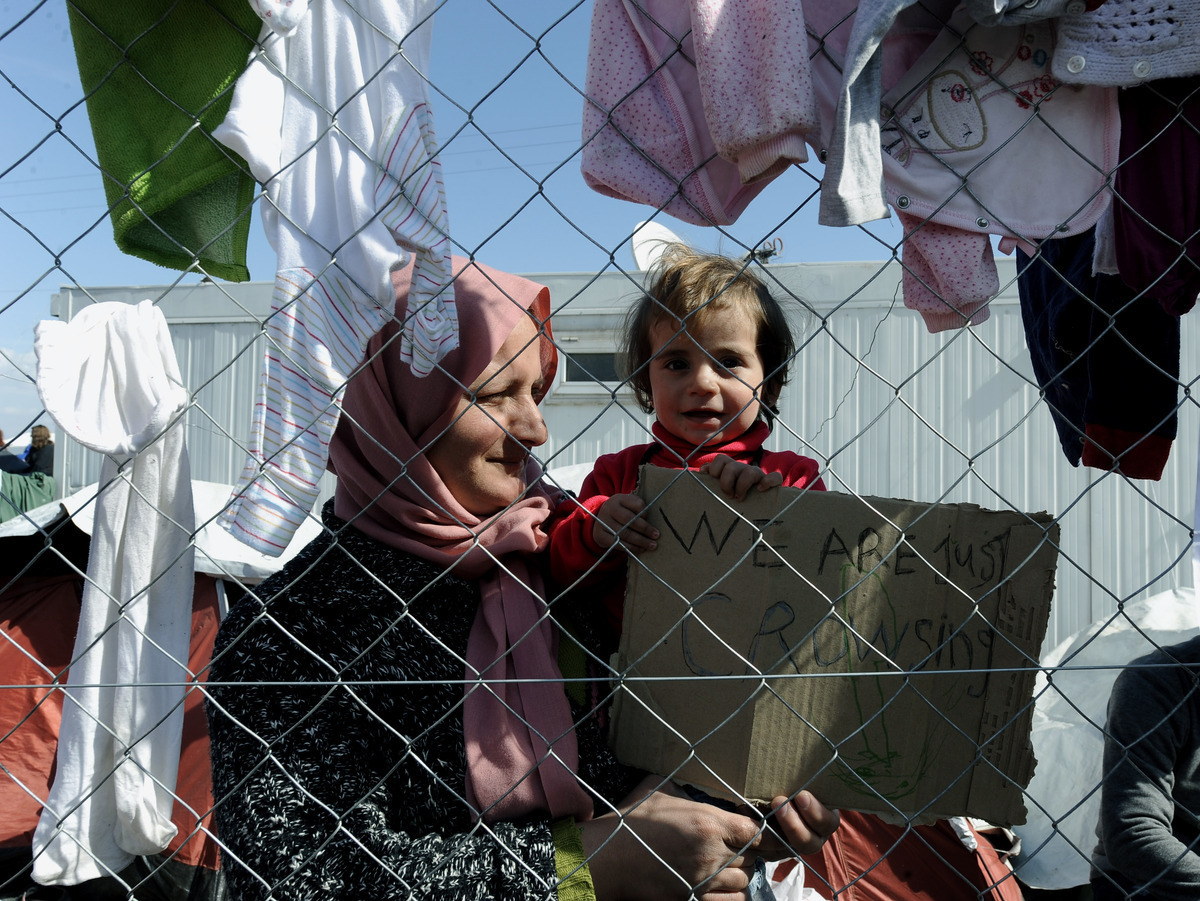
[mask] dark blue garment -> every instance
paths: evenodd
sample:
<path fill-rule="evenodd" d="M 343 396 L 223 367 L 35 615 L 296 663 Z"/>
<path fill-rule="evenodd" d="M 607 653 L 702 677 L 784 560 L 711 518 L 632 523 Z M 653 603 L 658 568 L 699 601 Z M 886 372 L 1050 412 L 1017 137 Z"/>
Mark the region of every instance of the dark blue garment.
<path fill-rule="evenodd" d="M 1018 250 L 1018 283 L 1023 321 L 1035 376 L 1043 391 L 1068 462 L 1104 469 L 1117 469 L 1131 478 L 1160 479 L 1177 429 L 1180 322 L 1149 295 L 1138 295 L 1115 276 L 1091 275 L 1094 235 L 1090 233 L 1045 241 L 1034 258 Z"/>
<path fill-rule="evenodd" d="M 51 442 L 39 448 L 30 448 L 25 455 L 26 471 L 30 473 L 39 472 L 53 477 L 54 471 L 54 444 Z"/>
<path fill-rule="evenodd" d="M 1134 894 L 1135 887 L 1133 883 L 1123 879 L 1117 874 L 1094 874 L 1091 879 L 1092 897 L 1093 901 L 1145 901 L 1153 901 L 1153 897 L 1144 893 Z"/>
<path fill-rule="evenodd" d="M 1200 291 L 1200 165 L 1200 77 L 1156 80 L 1118 91 L 1121 126 L 1119 167 L 1115 170 L 1113 218 L 1116 256 L 1122 280 L 1134 291 L 1144 291 L 1158 300 L 1167 311 L 1178 316 L 1191 310 Z"/>
<path fill-rule="evenodd" d="M 19 473 L 23 473 L 27 471 L 28 465 L 25 460 L 13 453 L 6 451 L 0 451 L 0 472 Z"/>

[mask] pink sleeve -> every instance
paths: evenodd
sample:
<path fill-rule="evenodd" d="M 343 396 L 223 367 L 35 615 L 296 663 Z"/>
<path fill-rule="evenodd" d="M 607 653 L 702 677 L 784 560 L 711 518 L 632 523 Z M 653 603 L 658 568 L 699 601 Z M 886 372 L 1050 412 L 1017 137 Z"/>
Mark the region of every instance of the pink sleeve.
<path fill-rule="evenodd" d="M 796 111 L 804 86 L 811 95 L 805 29 L 798 3 L 779 0 L 691 0 L 594 0 L 586 71 L 581 170 L 588 186 L 604 195 L 655 206 L 683 221 L 706 226 L 732 224 L 768 181 L 793 162 L 807 158 L 797 120 L 816 128 L 811 98 L 808 108 Z M 767 48 L 741 32 L 741 17 L 750 10 L 756 25 L 770 24 Z M 694 46 L 696 30 L 693 16 L 704 16 L 705 48 Z M 782 58 L 783 31 L 797 41 Z M 798 57 L 804 75 L 782 71 Z M 697 65 L 717 67 L 701 81 Z M 719 71 L 731 60 L 738 61 L 732 72 Z M 788 21 L 771 21 L 787 11 Z M 722 5 L 731 12 L 718 15 Z"/>
<path fill-rule="evenodd" d="M 692 24 L 698 73 L 708 128 L 720 157 L 736 164 L 742 184 L 771 180 L 792 164 L 808 160 L 805 138 L 810 133 L 820 136 L 819 121 L 808 54 L 808 43 L 802 6 L 798 0 L 692 0 Z"/>
<path fill-rule="evenodd" d="M 982 323 L 989 317 L 988 301 L 1001 290 L 989 234 L 972 233 L 965 230 L 896 211 L 905 232 L 902 254 L 903 270 L 902 279 L 904 306 L 920 313 L 931 333 Z"/>

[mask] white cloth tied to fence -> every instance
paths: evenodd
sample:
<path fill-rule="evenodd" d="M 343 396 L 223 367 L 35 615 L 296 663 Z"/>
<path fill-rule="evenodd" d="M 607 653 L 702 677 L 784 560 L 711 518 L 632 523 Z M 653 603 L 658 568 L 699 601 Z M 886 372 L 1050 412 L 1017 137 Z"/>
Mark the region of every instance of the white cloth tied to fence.
<path fill-rule="evenodd" d="M 42 403 L 61 429 L 84 446 L 105 454 L 79 624 L 65 694 L 55 779 L 34 836 L 34 879 L 44 884 L 74 884 L 122 870 L 135 856 L 160 852 L 176 834 L 171 819 L 180 750 L 189 643 L 193 576 L 193 503 L 182 416 L 189 402 L 163 315 L 149 300 L 136 305 L 105 303 L 87 308 L 68 323 L 45 320 L 37 325 L 38 387 Z"/>

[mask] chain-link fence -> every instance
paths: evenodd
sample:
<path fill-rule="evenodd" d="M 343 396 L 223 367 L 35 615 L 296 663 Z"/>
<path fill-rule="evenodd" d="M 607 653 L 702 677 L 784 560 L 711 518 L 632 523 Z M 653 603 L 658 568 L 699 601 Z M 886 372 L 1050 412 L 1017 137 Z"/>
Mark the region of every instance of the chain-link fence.
<path fill-rule="evenodd" d="M 1200 23 L 1195 3 L 912 4 L 447 0 L 398 4 L 208 0 L 117 4 L 6 4 L 0 25 L 6 127 L 0 169 L 5 263 L 0 312 L 5 389 L 0 582 L 0 898 L 463 897 L 1092 898 L 1198 896 L 1192 525 L 1196 491 L 1195 341 L 1196 71 L 1186 54 Z M 677 237 L 728 261 L 703 289 L 695 259 L 669 274 L 659 254 Z M 623 353 L 627 309 L 650 297 L 645 353 Z M 759 322 L 765 293 L 781 301 L 792 347 L 772 321 Z M 809 795 L 843 808 L 837 832 Z"/>

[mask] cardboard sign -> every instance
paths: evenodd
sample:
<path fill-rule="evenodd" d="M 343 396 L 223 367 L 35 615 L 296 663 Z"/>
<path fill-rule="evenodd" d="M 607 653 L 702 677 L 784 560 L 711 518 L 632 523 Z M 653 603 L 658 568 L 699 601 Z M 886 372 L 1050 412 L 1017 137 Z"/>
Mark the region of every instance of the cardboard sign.
<path fill-rule="evenodd" d="M 783 488 L 732 501 L 707 475 L 643 466 L 639 494 L 650 504 L 646 515 L 661 533 L 657 549 L 630 561 L 611 740 L 621 761 L 732 799 L 766 800 L 808 788 L 827 805 L 923 822 L 947 816 L 975 816 L 1003 826 L 1025 822 L 1022 794 L 1035 766 L 1030 739 L 1034 678 L 1048 619 L 1057 555 L 1058 527 L 1047 513 L 988 512 L 972 505 L 940 505 Z"/>

